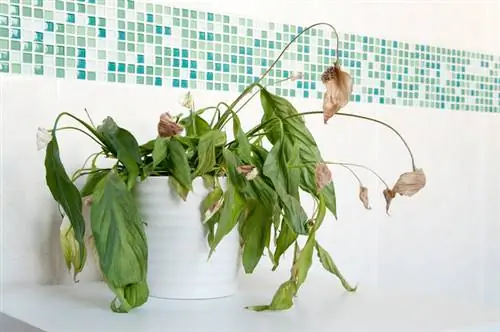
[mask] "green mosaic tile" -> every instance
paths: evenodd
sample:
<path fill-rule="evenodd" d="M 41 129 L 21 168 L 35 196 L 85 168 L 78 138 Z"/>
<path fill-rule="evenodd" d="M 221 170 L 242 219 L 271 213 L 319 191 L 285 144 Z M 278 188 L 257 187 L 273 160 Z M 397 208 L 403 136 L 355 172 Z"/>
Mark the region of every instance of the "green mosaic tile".
<path fill-rule="evenodd" d="M 256 80 L 286 45 L 303 27 L 295 25 L 260 22 L 246 18 L 156 4 L 124 0 L 109 1 L 103 0 L 54 1 L 34 0 L 0 2 L 0 60 L 2 72 L 51 76 L 76 79 L 140 84 L 178 88 L 203 88 L 220 91 L 241 91 L 245 85 Z M 411 44 L 407 42 L 349 33 L 341 33 L 339 59 L 343 68 L 351 74 L 354 84 L 352 102 L 429 107 L 441 109 L 500 112 L 500 57 L 496 55 L 444 48 L 433 45 Z M 334 61 L 336 54 L 333 32 L 319 28 L 302 35 L 270 73 L 269 83 L 288 77 L 295 69 L 304 70 L 304 78 L 292 83 L 290 88 L 282 86 L 275 88 L 277 93 L 284 96 L 321 99 L 324 88 L 319 80 L 322 71 Z M 42 31 L 24 30 L 24 20 L 32 22 L 44 27 Z M 87 62 L 95 63 L 98 72 L 87 70 Z M 55 65 L 55 70 L 45 68 L 45 62 Z M 55 57 L 49 61 L 45 61 L 45 57 Z M 100 17 L 104 12 L 111 17 Z"/>

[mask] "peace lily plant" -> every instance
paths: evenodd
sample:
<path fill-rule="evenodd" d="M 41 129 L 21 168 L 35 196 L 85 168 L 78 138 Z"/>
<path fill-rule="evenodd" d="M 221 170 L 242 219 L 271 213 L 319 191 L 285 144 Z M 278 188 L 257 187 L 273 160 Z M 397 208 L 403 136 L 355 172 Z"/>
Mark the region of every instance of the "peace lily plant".
<path fill-rule="evenodd" d="M 364 207 L 370 209 L 367 192 L 354 168 L 364 167 L 381 179 L 377 173 L 362 165 L 323 161 L 316 141 L 306 125 L 304 115 L 323 116 L 325 125 L 334 116 L 344 116 L 372 121 L 388 127 L 402 139 L 401 135 L 390 126 L 378 120 L 358 115 L 338 112 L 349 102 L 352 90 L 352 78 L 340 68 L 337 36 L 337 58 L 333 65 L 326 69 L 321 79 L 326 88 L 322 111 L 301 113 L 286 99 L 270 92 L 264 84 L 264 79 L 291 44 L 300 36 L 316 26 L 327 26 L 336 32 L 334 27 L 326 23 L 319 23 L 306 28 L 291 41 L 259 80 L 248 85 L 232 103 L 219 102 L 216 106 L 196 110 L 190 93 L 182 103 L 190 110 L 186 116 L 174 116 L 164 112 L 159 118 L 156 137 L 141 145 L 129 130 L 121 127 L 110 116 L 97 126 L 70 113 L 60 113 L 51 130 L 39 129 L 38 137 L 39 149 L 45 148 L 46 183 L 62 214 L 61 242 L 67 267 L 74 270 L 74 279 L 83 270 L 87 257 L 85 239 L 91 237 L 103 279 L 116 296 L 110 305 L 114 312 L 127 312 L 144 304 L 148 299 L 148 244 L 145 232 L 145 222 L 141 218 L 132 192 L 135 186 L 148 177 L 168 176 L 170 185 L 184 200 L 191 194 L 193 179 L 201 177 L 209 190 L 200 207 L 211 255 L 225 236 L 234 229 L 238 230 L 241 241 L 241 260 L 245 273 L 252 273 L 263 256 L 269 256 L 276 270 L 285 252 L 292 250 L 294 256 L 290 278 L 280 286 L 269 304 L 247 307 L 257 311 L 290 309 L 296 294 L 305 281 L 315 253 L 323 267 L 337 277 L 348 292 L 357 290 L 345 280 L 329 254 L 315 238 L 328 211 L 336 218 L 336 198 L 329 165 L 338 165 L 349 169 L 360 182 L 359 197 Z M 89 156 L 82 167 L 69 176 L 60 159 L 58 133 L 64 130 L 75 130 L 86 135 L 95 142 L 98 151 Z M 387 185 L 383 192 L 386 202 L 386 212 L 396 195 L 412 196 L 426 185 L 423 170 L 417 169 L 409 148 L 413 168 L 400 176 L 392 188 Z M 242 129 L 238 114 L 257 93 L 263 110 L 260 123 L 248 131 Z M 313 215 L 306 214 L 299 195 L 300 191 L 310 194 L 316 204 Z M 90 229 L 86 229 L 82 212 L 84 203 L 90 210 Z M 58 126 L 62 117 L 69 117 L 81 127 Z M 85 184 L 78 189 L 74 181 L 85 176 Z M 113 162 L 110 167 L 99 167 L 101 159 Z M 222 177 L 228 180 L 224 189 L 218 180 Z M 305 245 L 299 247 L 299 238 L 305 238 Z M 301 77 L 298 73 L 287 79 L 294 80 Z M 227 131 L 231 132 L 233 139 L 227 139 Z"/>

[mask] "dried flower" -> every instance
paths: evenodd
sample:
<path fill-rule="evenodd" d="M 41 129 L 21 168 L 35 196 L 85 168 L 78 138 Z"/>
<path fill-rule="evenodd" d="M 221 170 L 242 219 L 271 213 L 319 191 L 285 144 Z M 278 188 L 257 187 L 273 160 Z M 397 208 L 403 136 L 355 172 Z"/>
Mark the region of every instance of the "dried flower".
<path fill-rule="evenodd" d="M 182 96 L 181 97 L 179 103 L 184 107 L 190 110 L 194 108 L 194 101 L 190 92 L 188 92 Z"/>
<path fill-rule="evenodd" d="M 352 91 L 353 85 L 351 76 L 348 73 L 341 71 L 340 66 L 337 62 L 335 65 L 330 67 L 322 74 L 321 79 L 326 88 L 323 99 L 323 107 L 324 123 L 326 124 L 329 119 L 343 107 L 346 106 L 349 101 Z"/>
<path fill-rule="evenodd" d="M 90 207 L 92 205 L 92 201 L 93 201 L 91 196 L 86 196 L 85 198 L 84 196 L 83 202 L 86 207 Z"/>
<path fill-rule="evenodd" d="M 364 187 L 365 186 L 360 186 L 359 194 L 359 198 L 363 204 L 365 208 L 370 210 L 371 208 L 369 204 L 368 192 L 368 188 Z"/>
<path fill-rule="evenodd" d="M 388 188 L 386 188 L 383 192 L 384 197 L 386 201 L 386 213 L 389 214 L 389 210 L 392 199 L 395 197 L 395 192 L 392 190 Z"/>
<path fill-rule="evenodd" d="M 315 181 L 318 192 L 319 192 L 328 184 L 332 181 L 332 174 L 328 166 L 324 163 L 320 163 L 316 165 L 315 174 Z"/>
<path fill-rule="evenodd" d="M 290 79 L 292 82 L 298 80 L 302 79 L 303 75 L 302 72 L 293 72 L 291 76 L 290 75 Z"/>
<path fill-rule="evenodd" d="M 47 129 L 39 127 L 37 133 L 37 149 L 40 150 L 45 149 L 50 141 L 52 140 L 52 136 L 50 132 Z"/>
<path fill-rule="evenodd" d="M 417 169 L 412 172 L 403 173 L 399 178 L 393 188 L 392 191 L 403 196 L 407 196 L 411 197 L 418 192 L 425 186 L 426 182 L 426 177 L 422 169 Z"/>
<path fill-rule="evenodd" d="M 169 113 L 164 113 L 160 115 L 160 120 L 158 124 L 158 135 L 161 137 L 169 137 L 174 136 L 179 134 L 183 131 L 183 127 L 174 121 L 171 117 Z"/>
<path fill-rule="evenodd" d="M 243 174 L 246 178 L 248 180 L 252 180 L 256 178 L 259 173 L 257 168 L 255 166 L 251 165 L 241 165 L 237 167 L 237 169 L 238 173 Z"/>

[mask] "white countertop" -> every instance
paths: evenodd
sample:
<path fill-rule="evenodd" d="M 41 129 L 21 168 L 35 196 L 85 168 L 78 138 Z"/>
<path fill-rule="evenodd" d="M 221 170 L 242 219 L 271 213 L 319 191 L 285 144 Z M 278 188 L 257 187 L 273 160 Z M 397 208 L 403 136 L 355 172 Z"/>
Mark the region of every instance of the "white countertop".
<path fill-rule="evenodd" d="M 356 293 L 347 293 L 339 288 L 335 279 L 316 278 L 305 285 L 300 291 L 292 309 L 286 312 L 253 312 L 243 308 L 247 305 L 267 304 L 278 284 L 262 279 L 245 278 L 242 283 L 240 292 L 235 296 L 221 299 L 193 301 L 184 300 L 176 301 L 151 298 L 144 306 L 127 314 L 116 314 L 110 311 L 109 303 L 113 296 L 104 283 L 85 283 L 61 286 L 39 286 L 23 287 L 3 286 L 1 312 L 47 332 L 94 332 L 135 331 L 168 332 L 172 331 L 263 332 L 287 332 L 296 331 L 307 332 L 340 331 L 427 332 L 437 331 L 484 332 L 500 331 L 500 308 L 487 308 L 462 302 L 431 298 L 392 291 L 386 291 L 360 286 Z"/>

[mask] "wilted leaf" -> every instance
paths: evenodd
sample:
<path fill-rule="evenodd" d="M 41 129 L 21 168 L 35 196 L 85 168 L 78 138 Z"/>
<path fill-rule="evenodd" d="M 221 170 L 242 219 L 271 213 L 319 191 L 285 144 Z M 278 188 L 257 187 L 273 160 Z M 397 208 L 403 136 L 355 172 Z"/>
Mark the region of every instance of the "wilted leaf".
<path fill-rule="evenodd" d="M 311 231 L 308 237 L 308 239 L 302 250 L 298 256 L 297 260 L 294 264 L 294 270 L 298 274 L 294 277 L 296 278 L 297 290 L 303 284 L 307 276 L 309 270 L 312 264 L 312 259 L 314 250 L 315 240 L 315 231 Z"/>
<path fill-rule="evenodd" d="M 65 216 L 62 221 L 60 228 L 60 241 L 61 247 L 66 265 L 69 272 L 73 267 L 73 278 L 74 282 L 77 282 L 76 276 L 82 271 L 86 261 L 86 250 L 84 252 L 82 261 L 82 256 L 80 253 L 80 247 L 78 243 L 75 238 L 75 234 L 70 222 L 67 216 Z"/>
<path fill-rule="evenodd" d="M 282 141 L 277 141 L 269 153 L 265 162 L 263 172 L 272 182 L 277 193 L 283 203 L 286 218 L 285 220 L 290 223 L 289 225 L 294 232 L 300 234 L 307 234 L 305 223 L 307 220 L 307 216 L 301 205 L 297 198 L 294 197 L 287 191 L 289 178 L 288 169 L 283 153 L 282 146 Z"/>
<path fill-rule="evenodd" d="M 389 210 L 392 199 L 394 199 L 396 194 L 395 192 L 388 188 L 387 187 L 384 191 L 383 189 L 383 194 L 386 201 L 386 213 L 389 214 Z"/>
<path fill-rule="evenodd" d="M 224 203 L 222 208 L 220 212 L 220 217 L 215 234 L 213 243 L 211 247 L 210 257 L 220 242 L 223 238 L 225 236 L 231 232 L 236 225 L 244 208 L 244 202 L 242 198 L 229 181 L 228 187 L 224 195 Z"/>
<path fill-rule="evenodd" d="M 368 188 L 364 187 L 365 186 L 360 186 L 359 193 L 359 198 L 363 204 L 363 206 L 367 209 L 371 209 L 369 202 L 368 193 Z"/>
<path fill-rule="evenodd" d="M 198 115 L 194 114 L 193 113 L 194 122 L 196 129 L 196 135 L 195 135 L 192 116 L 191 118 L 191 114 L 182 119 L 181 124 L 185 127 L 187 136 L 201 136 L 205 134 L 211 130 L 209 125 L 206 120 L 205 120 Z"/>
<path fill-rule="evenodd" d="M 127 183 L 129 190 L 135 185 L 139 172 L 139 166 L 142 162 L 138 143 L 133 135 L 128 131 L 118 126 L 111 117 L 107 117 L 100 126 L 97 127 L 97 131 L 112 148 L 112 152 L 120 162 L 124 165 L 128 172 L 128 179 Z"/>
<path fill-rule="evenodd" d="M 46 176 L 46 182 L 53 197 L 61 206 L 69 220 L 74 231 L 75 238 L 79 245 L 80 260 L 85 261 L 85 247 L 84 243 L 85 225 L 82 213 L 82 199 L 78 190 L 68 176 L 64 168 L 60 159 L 58 143 L 55 135 L 52 140 L 48 143 L 46 150 L 45 162 Z"/>
<path fill-rule="evenodd" d="M 347 291 L 352 292 L 356 291 L 357 287 L 352 288 L 342 275 L 329 254 L 329 253 L 316 242 L 315 246 L 317 251 L 318 257 L 324 269 L 336 276 L 341 282 L 343 286 Z"/>
<path fill-rule="evenodd" d="M 188 189 L 182 185 L 172 176 L 171 175 L 168 179 L 170 187 L 174 190 L 183 201 L 186 201 L 189 193 L 189 189 Z"/>
<path fill-rule="evenodd" d="M 263 122 L 276 118 L 281 120 L 281 124 L 277 121 L 270 122 L 264 129 L 267 137 L 273 145 L 284 136 L 291 140 L 294 144 L 298 144 L 300 161 L 309 162 L 314 161 L 319 162 L 323 161 L 321 154 L 313 137 L 306 125 L 302 116 L 296 116 L 298 113 L 294 106 L 286 99 L 271 93 L 265 89 L 261 89 L 261 102 L 265 113 Z M 315 183 L 315 165 L 306 165 L 300 169 L 300 187 L 306 192 L 318 198 L 318 195 Z M 330 183 L 323 189 L 322 194 L 324 195 L 326 204 L 331 213 L 336 217 L 336 201 L 333 183 Z"/>
<path fill-rule="evenodd" d="M 242 262 L 246 273 L 252 273 L 257 265 L 264 251 L 270 240 L 270 236 L 272 221 L 272 211 L 266 210 L 266 207 L 256 202 L 256 204 L 252 204 L 248 215 L 244 222 L 241 234 L 244 244 L 242 258 Z"/>
<path fill-rule="evenodd" d="M 109 170 L 105 169 L 99 170 L 95 168 L 87 177 L 85 184 L 81 190 L 81 196 L 84 197 L 92 194 L 95 188 L 95 187 L 100 181 L 103 178 L 109 173 Z"/>
<path fill-rule="evenodd" d="M 183 187 L 183 191 L 189 192 L 192 188 L 192 182 L 191 171 L 184 147 L 178 141 L 176 137 L 170 139 L 168 146 L 167 159 L 167 167 L 171 174 L 179 184 Z"/>
<path fill-rule="evenodd" d="M 280 258 L 285 251 L 294 243 L 298 236 L 288 225 L 284 220 L 281 225 L 281 229 L 278 237 L 274 257 L 275 265 L 273 268 L 273 272 L 278 266 Z"/>
<path fill-rule="evenodd" d="M 219 210 L 223 203 L 223 199 L 224 191 L 219 187 L 215 187 L 214 190 L 209 193 L 203 200 L 201 206 L 201 211 L 203 223 L 205 223 Z"/>
<path fill-rule="evenodd" d="M 112 171 L 98 184 L 92 196 L 93 204 L 91 211 L 91 223 L 95 244 L 99 257 L 100 268 L 108 285 L 113 291 L 117 297 L 112 305 L 112 310 L 120 312 L 127 312 L 136 306 L 144 303 L 144 283 L 146 279 L 147 269 L 148 248 L 142 222 L 132 194 L 116 172 Z M 140 287 L 132 292 L 127 292 L 127 287 Z M 135 294 L 137 290 L 141 294 Z M 136 286 L 133 284 L 141 284 Z"/>
<path fill-rule="evenodd" d="M 216 146 L 220 146 L 226 143 L 226 136 L 224 132 L 216 131 L 210 131 L 201 136 L 199 144 L 197 149 L 198 153 L 198 164 L 195 173 L 198 176 L 209 172 L 213 170 L 216 161 L 215 150 Z"/>
<path fill-rule="evenodd" d="M 152 152 L 153 164 L 153 169 L 157 167 L 167 156 L 167 151 L 170 139 L 171 138 L 163 137 L 158 137 L 155 141 L 154 148 Z"/>
<path fill-rule="evenodd" d="M 293 305 L 293 298 L 297 291 L 297 286 L 293 280 L 288 280 L 281 285 L 278 289 L 273 298 L 270 305 L 251 306 L 246 308 L 256 311 L 275 310 L 277 311 L 290 309 Z"/>
<path fill-rule="evenodd" d="M 328 166 L 324 163 L 320 163 L 316 165 L 315 176 L 315 181 L 317 189 L 318 192 L 322 191 L 323 188 L 332 181 L 332 175 L 330 170 Z"/>

